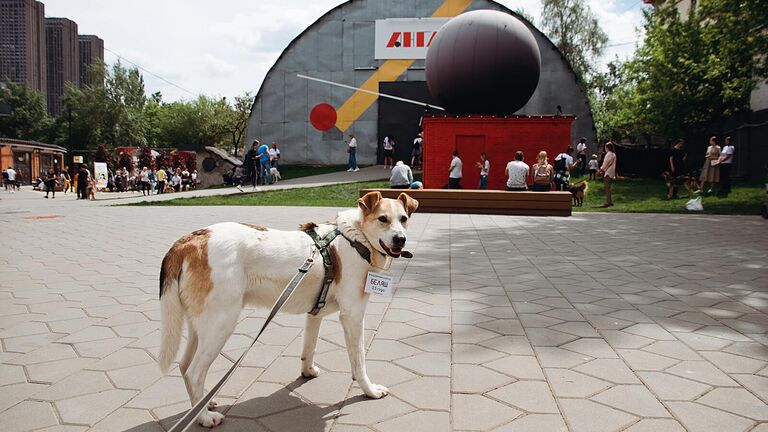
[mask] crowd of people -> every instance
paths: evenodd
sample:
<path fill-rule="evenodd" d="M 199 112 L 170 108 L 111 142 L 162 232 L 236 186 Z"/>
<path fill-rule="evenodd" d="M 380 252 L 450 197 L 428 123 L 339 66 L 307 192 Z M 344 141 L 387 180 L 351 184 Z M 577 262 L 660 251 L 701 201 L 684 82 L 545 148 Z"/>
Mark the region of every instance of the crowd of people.
<path fill-rule="evenodd" d="M 278 169 L 281 156 L 281 152 L 276 142 L 272 142 L 271 145 L 261 144 L 257 138 L 252 141 L 251 149 L 245 154 L 242 166 L 235 167 L 232 173 L 232 182 L 240 189 L 244 183 L 250 181 L 254 190 L 260 185 L 264 185 L 273 184 L 279 177 L 279 173 Z"/>
<path fill-rule="evenodd" d="M 598 167 L 597 155 L 593 155 L 588 163 L 586 159 L 586 139 L 582 138 L 576 146 L 577 155 L 574 159 L 574 148 L 568 147 L 565 152 L 559 153 L 553 160 L 553 164 L 549 164 L 547 151 L 540 151 L 532 167 L 524 162 L 524 155 L 522 151 L 516 151 L 513 160 L 507 163 L 505 168 L 506 184 L 506 191 L 523 191 L 546 192 L 553 190 L 560 191 L 568 191 L 573 186 L 571 182 L 571 174 L 582 176 L 588 169 L 591 179 L 595 179 L 598 175 L 603 177 L 606 199 L 602 207 L 609 207 L 613 205 L 612 194 L 612 185 L 616 178 L 616 156 L 613 142 L 606 143 L 602 166 Z M 448 168 L 449 174 L 448 182 L 443 188 L 450 189 L 462 189 L 461 183 L 463 163 L 458 151 L 454 151 Z M 484 151 L 480 156 L 480 161 L 475 163 L 476 168 L 480 169 L 480 178 L 477 189 L 487 189 L 490 169 L 490 160 Z"/>
<path fill-rule="evenodd" d="M 672 148 L 668 159 L 669 165 L 669 173 L 674 182 L 670 198 L 676 198 L 678 194 L 678 187 L 686 182 L 693 182 L 695 186 L 695 193 L 716 194 L 720 196 L 726 196 L 732 192 L 731 175 L 735 146 L 731 136 L 725 136 L 722 149 L 719 145 L 717 136 L 712 135 L 709 140 L 704 162 L 700 170 L 690 170 L 687 164 L 688 157 L 685 148 L 685 141 L 681 138 L 677 140 Z"/>
<path fill-rule="evenodd" d="M 170 167 L 155 168 L 143 167 L 139 170 L 138 167 L 131 171 L 124 167 L 119 168 L 116 173 L 110 173 L 107 188 L 119 192 L 124 192 L 129 191 L 142 192 L 142 195 L 161 194 L 173 192 L 179 192 L 197 188 L 198 176 L 197 170 L 190 171 L 186 166 L 181 166 L 174 169 Z"/>

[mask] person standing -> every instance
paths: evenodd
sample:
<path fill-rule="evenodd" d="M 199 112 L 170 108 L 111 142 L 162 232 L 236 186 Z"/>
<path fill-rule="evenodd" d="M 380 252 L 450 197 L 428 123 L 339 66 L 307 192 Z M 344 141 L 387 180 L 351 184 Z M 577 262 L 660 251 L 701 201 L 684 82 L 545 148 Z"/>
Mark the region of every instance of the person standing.
<path fill-rule="evenodd" d="M 45 199 L 49 198 L 49 192 L 52 192 L 52 198 L 55 199 L 56 176 L 53 170 L 49 170 L 46 174 L 44 179 L 45 193 Z"/>
<path fill-rule="evenodd" d="M 139 178 L 140 189 L 143 196 L 151 195 L 150 183 L 149 172 L 147 167 L 143 167 L 141 171 L 138 176 Z"/>
<path fill-rule="evenodd" d="M 514 156 L 514 160 L 509 162 L 506 167 L 505 172 L 508 178 L 506 185 L 506 191 L 527 191 L 527 179 L 530 169 L 528 165 L 523 160 L 524 155 L 522 151 L 517 151 Z"/>
<path fill-rule="evenodd" d="M 719 181 L 719 171 L 720 173 L 719 161 L 721 153 L 721 150 L 717 143 L 717 138 L 713 135 L 709 141 L 709 146 L 706 152 L 705 159 L 700 176 L 700 180 L 701 182 L 699 191 L 704 191 L 707 182 L 710 182 L 710 187 L 707 193 L 712 193 Z"/>
<path fill-rule="evenodd" d="M 17 182 L 16 178 L 17 174 L 15 170 L 14 170 L 12 166 L 9 166 L 5 171 L 7 180 L 7 184 L 10 189 L 10 193 L 15 193 L 16 185 Z"/>
<path fill-rule="evenodd" d="M 156 194 L 163 194 L 165 191 L 165 187 L 167 178 L 167 174 L 165 170 L 165 168 L 161 167 L 157 172 L 156 174 L 157 178 L 157 190 Z"/>
<path fill-rule="evenodd" d="M 358 172 L 359 170 L 357 163 L 356 157 L 357 141 L 354 134 L 349 134 L 349 140 L 345 141 L 348 146 L 347 153 L 348 151 L 348 172 Z"/>
<path fill-rule="evenodd" d="M 77 185 L 78 199 L 84 200 L 88 200 L 88 188 L 89 182 L 91 175 L 85 164 L 81 164 L 80 168 L 77 173 L 78 175 L 77 181 Z"/>
<path fill-rule="evenodd" d="M 565 153 L 561 153 L 554 159 L 554 169 L 555 171 L 554 180 L 557 190 L 562 191 L 567 190 L 570 182 L 570 172 L 574 167 L 573 152 L 573 148 L 569 147 Z"/>
<path fill-rule="evenodd" d="M 390 138 L 389 136 L 385 136 L 383 141 L 384 163 L 384 169 L 391 168 L 393 167 L 393 156 L 395 143 L 394 138 Z"/>
<path fill-rule="evenodd" d="M 479 182 L 478 189 L 483 190 L 488 189 L 488 177 L 490 169 L 490 163 L 485 152 L 480 154 L 480 161 L 476 163 L 476 167 L 481 170 L 480 174 L 480 178 Z"/>
<path fill-rule="evenodd" d="M 678 177 L 685 175 L 687 172 L 686 167 L 687 155 L 684 149 L 684 141 L 682 138 L 678 138 L 675 143 L 670 152 L 669 161 L 669 169 L 674 182 L 672 193 L 672 199 L 677 198 L 678 188 Z"/>
<path fill-rule="evenodd" d="M 411 168 L 407 165 L 405 165 L 402 161 L 398 161 L 392 169 L 390 179 L 390 188 L 395 189 L 408 189 L 413 181 L 413 176 Z"/>
<path fill-rule="evenodd" d="M 720 167 L 720 181 L 721 179 L 719 194 L 726 197 L 731 191 L 731 173 L 733 162 L 733 158 L 735 149 L 731 135 L 725 138 L 724 146 L 721 151 L 719 167 Z"/>
<path fill-rule="evenodd" d="M 603 160 L 603 163 L 599 171 L 604 177 L 604 181 L 605 203 L 600 207 L 606 208 L 614 205 L 612 199 L 612 184 L 615 180 L 616 176 L 616 168 L 617 158 L 614 152 L 614 145 L 611 141 L 605 144 L 606 153 Z"/>
<path fill-rule="evenodd" d="M 548 163 L 546 151 L 540 151 L 537 157 L 537 162 L 533 167 L 533 177 L 534 175 L 532 191 L 537 192 L 550 192 L 553 178 L 553 167 Z"/>
<path fill-rule="evenodd" d="M 67 171 L 67 167 L 64 167 L 64 168 L 59 175 L 59 177 L 63 186 L 63 191 L 66 196 L 68 190 L 70 187 L 70 180 L 69 175 Z"/>
<path fill-rule="evenodd" d="M 258 139 L 254 139 L 252 143 L 251 149 L 246 153 L 244 157 L 244 161 L 246 169 L 246 174 L 251 177 L 252 186 L 255 190 L 258 180 L 258 168 L 259 162 L 257 157 L 258 149 L 260 143 Z M 169 173 L 169 178 L 173 178 L 172 177 Z"/>
<path fill-rule="evenodd" d="M 417 166 L 421 167 L 421 157 L 423 145 L 423 132 L 420 131 L 415 139 L 414 138 L 412 152 L 411 166 L 415 168 Z"/>
<path fill-rule="evenodd" d="M 581 137 L 576 147 L 576 155 L 577 159 L 576 166 L 576 171 L 575 175 L 578 177 L 582 176 L 585 172 L 587 160 L 587 150 L 586 137 Z"/>
<path fill-rule="evenodd" d="M 270 163 L 271 167 L 276 168 L 278 168 L 279 161 L 281 156 L 281 153 L 277 146 L 276 142 L 272 142 L 271 146 L 268 151 Z"/>
<path fill-rule="evenodd" d="M 449 177 L 448 184 L 445 186 L 449 189 L 462 189 L 460 182 L 463 176 L 462 173 L 463 164 L 460 158 L 457 150 L 454 150 L 452 154 L 453 156 L 449 168 Z"/>
<path fill-rule="evenodd" d="M 257 155 L 259 166 L 260 185 L 272 184 L 270 170 L 269 147 L 265 144 L 258 146 Z"/>

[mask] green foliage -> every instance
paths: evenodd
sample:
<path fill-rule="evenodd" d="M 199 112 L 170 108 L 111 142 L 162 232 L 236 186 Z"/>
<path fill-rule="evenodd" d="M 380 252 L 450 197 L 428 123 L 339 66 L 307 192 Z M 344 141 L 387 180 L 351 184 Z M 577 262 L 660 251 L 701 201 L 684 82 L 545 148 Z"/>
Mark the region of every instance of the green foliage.
<path fill-rule="evenodd" d="M 29 89 L 25 86 L 7 81 L 1 85 L 6 89 L 0 88 L 0 103 L 11 105 L 11 113 L 7 116 L 0 116 L 0 137 L 37 141 L 48 141 L 54 122 L 47 114 L 45 100 L 40 92 Z"/>
<path fill-rule="evenodd" d="M 596 71 L 594 67 L 595 61 L 602 53 L 608 40 L 608 36 L 601 28 L 598 21 L 587 4 L 584 0 L 542 0 L 543 8 L 541 20 L 544 29 L 567 60 L 582 83 L 589 84 Z"/>
<path fill-rule="evenodd" d="M 99 143 L 107 143 L 112 147 L 138 147 L 146 144 L 143 110 L 146 102 L 143 79 L 136 68 L 126 69 L 119 61 L 108 72 L 103 64 L 93 67 L 89 75 L 95 77 L 93 83 L 80 88 L 70 84 L 65 90 L 63 114 L 59 122 L 61 126 L 60 142 L 71 147 L 70 150 L 95 148 Z M 71 141 L 69 135 L 69 125 L 71 121 Z"/>
<path fill-rule="evenodd" d="M 687 17 L 681 17 L 672 2 L 664 2 L 644 12 L 645 40 L 633 59 L 620 67 L 624 81 L 597 103 L 604 114 L 598 127 L 598 131 L 629 136 L 652 134 L 672 137 L 701 132 L 717 127 L 724 119 L 748 111 L 750 94 L 760 77 L 768 76 L 768 31 L 764 28 L 768 20 L 768 9 L 762 1 L 701 0 Z"/>

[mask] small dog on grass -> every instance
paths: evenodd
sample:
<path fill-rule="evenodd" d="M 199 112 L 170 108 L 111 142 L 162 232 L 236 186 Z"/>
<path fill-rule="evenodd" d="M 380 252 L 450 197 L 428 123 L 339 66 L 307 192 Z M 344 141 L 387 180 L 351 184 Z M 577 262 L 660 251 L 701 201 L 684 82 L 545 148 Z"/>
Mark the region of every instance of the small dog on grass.
<path fill-rule="evenodd" d="M 665 171 L 662 176 L 666 184 L 667 190 L 666 199 L 672 199 L 676 185 L 683 185 L 688 193 L 689 198 L 693 195 L 693 191 L 699 188 L 696 177 L 686 174 L 674 177 L 669 172 Z"/>
<path fill-rule="evenodd" d="M 572 195 L 573 205 L 580 207 L 584 204 L 583 203 L 584 198 L 588 190 L 588 180 L 584 180 L 576 184 L 570 183 L 567 189 Z"/>

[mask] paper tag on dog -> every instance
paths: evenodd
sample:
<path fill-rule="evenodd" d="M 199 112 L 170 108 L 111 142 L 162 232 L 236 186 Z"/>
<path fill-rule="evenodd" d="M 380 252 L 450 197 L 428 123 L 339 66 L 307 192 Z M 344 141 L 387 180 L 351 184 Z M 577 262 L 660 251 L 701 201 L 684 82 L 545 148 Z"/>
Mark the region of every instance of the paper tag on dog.
<path fill-rule="evenodd" d="M 364 291 L 367 293 L 384 296 L 389 296 L 392 294 L 394 286 L 392 277 L 387 275 L 369 271 L 367 275 Z"/>

